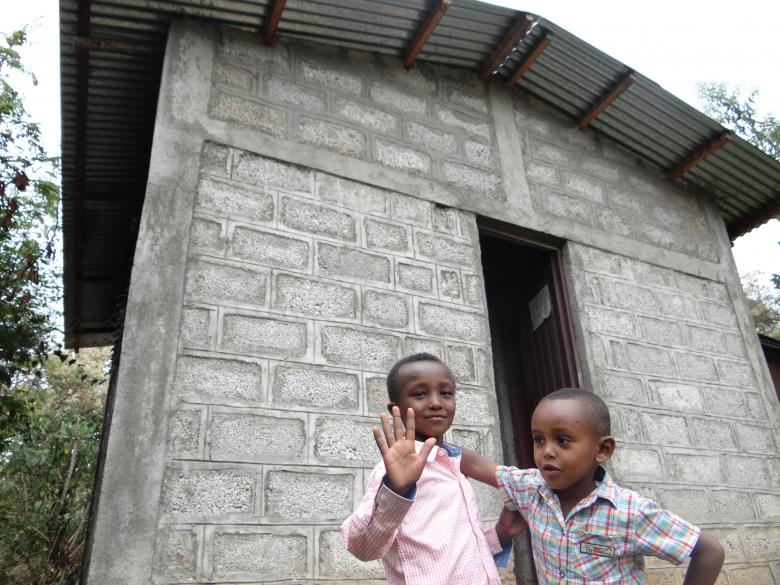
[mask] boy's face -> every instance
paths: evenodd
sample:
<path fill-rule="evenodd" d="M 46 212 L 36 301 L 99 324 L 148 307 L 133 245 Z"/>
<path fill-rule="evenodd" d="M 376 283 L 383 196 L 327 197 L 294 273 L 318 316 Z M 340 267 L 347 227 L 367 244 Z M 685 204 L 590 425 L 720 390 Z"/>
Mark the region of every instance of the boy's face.
<path fill-rule="evenodd" d="M 455 384 L 447 368 L 442 363 L 431 361 L 417 361 L 404 364 L 398 372 L 398 406 L 405 424 L 407 408 L 412 408 L 415 416 L 415 435 L 417 440 L 423 441 L 430 437 L 435 437 L 438 445 L 442 443 L 444 434 L 452 424 L 456 412 L 455 395 Z M 389 402 L 388 410 L 395 404 Z"/>
<path fill-rule="evenodd" d="M 534 460 L 547 485 L 561 496 L 569 496 L 578 500 L 590 493 L 594 487 L 593 475 L 597 465 L 605 462 L 611 455 L 614 448 L 614 438 L 599 436 L 584 414 L 579 401 L 575 399 L 554 399 L 541 401 L 532 415 L 531 429 L 534 446 Z"/>

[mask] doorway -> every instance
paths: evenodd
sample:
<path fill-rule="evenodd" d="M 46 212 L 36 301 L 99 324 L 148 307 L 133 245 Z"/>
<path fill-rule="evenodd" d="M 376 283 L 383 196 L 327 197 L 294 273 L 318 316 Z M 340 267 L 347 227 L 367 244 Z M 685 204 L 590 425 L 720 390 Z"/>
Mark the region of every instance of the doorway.
<path fill-rule="evenodd" d="M 501 222 L 480 219 L 479 224 L 482 261 L 485 283 L 497 393 L 501 412 L 502 434 L 507 462 L 523 468 L 534 467 L 530 423 L 532 411 L 544 396 L 561 387 L 580 387 L 582 378 L 568 296 L 566 289 L 561 254 L 562 242 L 541 234 L 532 234 Z M 514 452 L 514 462 L 510 456 L 510 451 Z"/>

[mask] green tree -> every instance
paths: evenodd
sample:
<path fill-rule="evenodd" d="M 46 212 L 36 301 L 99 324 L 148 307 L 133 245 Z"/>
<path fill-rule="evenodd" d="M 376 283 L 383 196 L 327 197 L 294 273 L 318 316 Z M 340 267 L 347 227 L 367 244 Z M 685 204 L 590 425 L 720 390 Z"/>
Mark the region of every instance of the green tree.
<path fill-rule="evenodd" d="M 8 35 L 0 35 L 0 388 L 11 386 L 15 376 L 38 370 L 41 362 L 52 349 L 53 311 L 61 297 L 60 278 L 53 266 L 58 228 L 59 189 L 56 182 L 58 169 L 57 159 L 47 155 L 42 144 L 39 126 L 30 120 L 19 93 L 13 85 L 26 77 L 37 85 L 37 80 L 22 64 L 19 50 L 26 42 L 26 32 L 22 30 Z"/>
<path fill-rule="evenodd" d="M 774 282 L 772 286 L 762 282 L 761 275 L 756 272 L 741 276 L 742 287 L 745 292 L 750 310 L 758 333 L 775 339 L 780 340 L 780 290 Z"/>

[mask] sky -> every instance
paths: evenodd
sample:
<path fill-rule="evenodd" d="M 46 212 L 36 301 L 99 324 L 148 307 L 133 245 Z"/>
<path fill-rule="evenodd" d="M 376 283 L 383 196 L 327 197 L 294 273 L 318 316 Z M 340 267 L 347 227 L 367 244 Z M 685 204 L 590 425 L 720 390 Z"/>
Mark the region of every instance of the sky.
<path fill-rule="evenodd" d="M 777 27 L 780 20 L 780 2 L 765 0 L 742 0 L 738 3 L 719 0 L 489 0 L 490 2 L 539 15 L 572 33 L 659 84 L 664 88 L 695 107 L 702 108 L 696 92 L 696 83 L 714 81 L 741 87 L 744 95 L 754 89 L 759 89 L 758 109 L 761 114 L 773 113 L 780 118 L 780 45 L 777 41 Z M 0 4 L 0 32 L 6 33 L 25 24 L 30 25 L 30 45 L 24 54 L 24 63 L 39 79 L 38 87 L 25 90 L 25 104 L 33 119 L 41 123 L 45 144 L 51 153 L 59 153 L 59 74 L 57 0 L 28 0 L 21 2 L 2 0 Z M 736 240 L 733 251 L 740 274 L 759 270 L 767 274 L 780 272 L 780 221 L 774 220 Z"/>

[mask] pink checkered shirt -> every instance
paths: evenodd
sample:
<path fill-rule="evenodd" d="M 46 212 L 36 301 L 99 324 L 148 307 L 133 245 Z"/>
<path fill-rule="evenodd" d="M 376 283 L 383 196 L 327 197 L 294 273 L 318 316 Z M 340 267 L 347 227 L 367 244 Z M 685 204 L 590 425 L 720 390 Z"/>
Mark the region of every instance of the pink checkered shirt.
<path fill-rule="evenodd" d="M 644 556 L 649 554 L 679 565 L 689 556 L 699 538 L 700 530 L 681 518 L 659 507 L 656 503 L 612 482 L 602 467 L 597 472 L 599 480 L 595 489 L 575 506 L 564 520 L 558 497 L 546 485 L 538 469 L 521 469 L 499 466 L 495 475 L 506 507 L 519 510 L 527 520 L 531 535 L 533 553 L 539 585 L 581 585 L 592 583 L 623 585 L 644 583 Z"/>
<path fill-rule="evenodd" d="M 483 530 L 473 491 L 468 479 L 460 473 L 460 449 L 448 447 L 434 448 L 429 457 L 412 499 L 401 497 L 381 483 L 386 471 L 381 461 L 371 473 L 367 490 L 358 508 L 344 523 L 341 530 L 349 551 L 363 561 L 382 559 L 389 585 L 496 585 L 500 583 L 493 556 L 503 551 L 494 528 Z M 418 452 L 423 443 L 416 442 Z"/>

